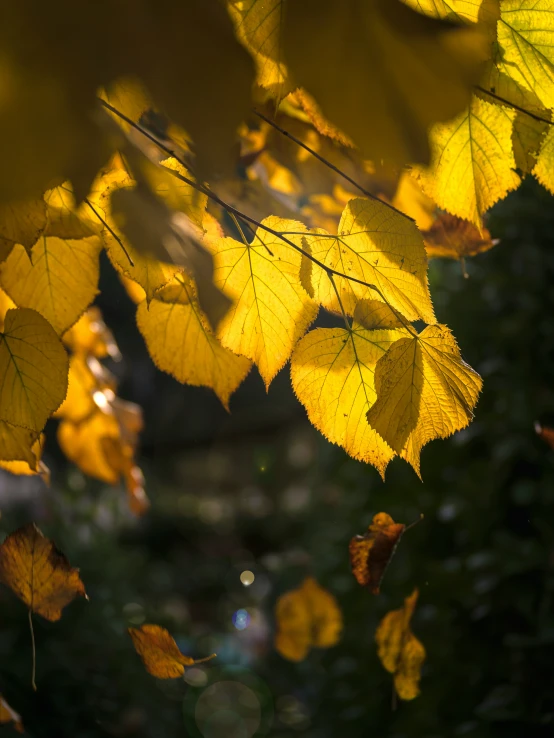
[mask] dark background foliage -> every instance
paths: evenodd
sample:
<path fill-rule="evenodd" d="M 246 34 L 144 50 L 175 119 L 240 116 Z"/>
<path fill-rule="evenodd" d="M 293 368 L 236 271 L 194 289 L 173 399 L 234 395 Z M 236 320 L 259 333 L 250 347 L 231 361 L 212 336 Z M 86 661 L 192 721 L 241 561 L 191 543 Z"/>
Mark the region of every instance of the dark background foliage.
<path fill-rule="evenodd" d="M 466 360 L 482 374 L 485 385 L 472 426 L 450 439 L 434 442 L 422 452 L 422 484 L 407 465 L 394 460 L 383 485 L 375 470 L 348 458 L 342 450 L 327 443 L 309 424 L 291 389 L 286 368 L 266 393 L 255 370 L 233 398 L 229 416 L 207 390 L 183 387 L 154 368 L 135 326 L 133 306 L 107 268 L 100 305 L 126 359 L 115 369 L 123 380 L 122 395 L 143 405 L 146 421 L 141 458 L 153 507 L 141 521 L 128 514 L 123 492 L 84 478 L 57 453 L 54 426 L 50 428 L 46 459 L 52 470 L 52 487 L 4 475 L 0 481 L 1 534 L 34 519 L 80 569 L 91 601 L 71 603 L 58 624 L 35 618 L 38 693 L 30 690 L 31 640 L 24 606 L 4 587 L 0 594 L 0 690 L 23 717 L 29 736 L 96 738 L 100 736 L 237 738 L 305 736 L 309 738 L 423 737 L 534 738 L 554 735 L 552 664 L 554 660 L 554 453 L 534 432 L 534 421 L 554 422 L 554 211 L 551 198 L 531 180 L 494 209 L 488 225 L 501 244 L 470 262 L 466 280 L 458 264 L 439 260 L 431 264 L 431 288 L 439 319 L 452 327 Z M 340 645 L 326 651 L 313 651 L 301 665 L 287 662 L 273 650 L 273 606 L 280 593 L 297 585 L 310 572 L 339 599 L 346 623 Z M 379 619 L 417 586 L 421 593 L 412 628 L 428 649 L 419 698 L 393 709 L 391 679 L 378 662 L 373 636 Z M 358 588 L 349 570 L 347 540 L 365 529 L 374 514 L 382 509 L 406 524 L 424 514 L 425 520 L 406 534 L 389 569 L 379 598 Z M 126 632 L 128 625 L 151 621 L 168 627 L 186 653 L 199 657 L 216 650 L 218 660 L 182 680 L 159 682 L 145 672 Z M 239 582 L 242 570 L 251 570 L 257 578 L 248 589 Z"/>

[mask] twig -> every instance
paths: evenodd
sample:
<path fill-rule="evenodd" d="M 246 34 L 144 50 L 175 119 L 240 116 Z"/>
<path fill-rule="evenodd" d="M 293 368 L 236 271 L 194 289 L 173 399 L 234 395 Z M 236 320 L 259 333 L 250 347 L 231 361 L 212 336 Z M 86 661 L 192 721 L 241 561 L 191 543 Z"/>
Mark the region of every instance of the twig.
<path fill-rule="evenodd" d="M 515 104 L 491 91 L 484 88 L 480 86 L 476 86 L 476 89 L 484 93 L 514 109 L 530 117 L 539 122 L 547 123 L 549 125 L 554 125 L 554 122 L 538 115 L 522 107 Z"/>
<path fill-rule="evenodd" d="M 32 619 L 32 610 L 30 607 L 28 611 L 28 616 L 31 636 L 32 652 L 32 667 L 31 684 L 34 691 L 37 691 L 36 678 L 36 650 L 34 633 L 34 629 Z"/>

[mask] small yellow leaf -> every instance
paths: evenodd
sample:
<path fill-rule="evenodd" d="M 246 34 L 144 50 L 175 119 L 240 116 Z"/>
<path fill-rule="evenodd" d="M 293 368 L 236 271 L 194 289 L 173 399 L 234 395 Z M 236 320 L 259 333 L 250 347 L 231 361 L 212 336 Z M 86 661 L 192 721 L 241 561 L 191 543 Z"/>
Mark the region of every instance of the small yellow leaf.
<path fill-rule="evenodd" d="M 29 251 L 36 242 L 45 229 L 48 221 L 46 207 L 43 199 L 36 199 L 19 201 L 0 205 L 0 262 L 5 260 L 15 244 L 19 244 Z"/>
<path fill-rule="evenodd" d="M 0 724 L 8 724 L 13 722 L 15 730 L 20 733 L 24 733 L 24 727 L 20 715 L 8 704 L 4 698 L 0 694 Z"/>
<path fill-rule="evenodd" d="M 60 406 L 67 392 L 68 357 L 62 344 L 51 325 L 38 313 L 31 309 L 22 308 L 6 312 L 4 331 L 0 336 L 0 376 L 4 377 L 0 390 L 0 420 L 40 432 L 51 414 Z"/>
<path fill-rule="evenodd" d="M 394 453 L 389 446 L 367 423 L 365 415 L 375 401 L 374 373 L 377 362 L 395 341 L 405 334 L 397 330 L 368 331 L 355 323 L 352 332 L 340 328 L 328 329 L 319 328 L 311 331 L 298 343 L 291 360 L 291 378 L 294 391 L 306 410 L 311 423 L 330 441 L 342 447 L 353 457 L 375 466 L 382 477 Z"/>
<path fill-rule="evenodd" d="M 342 629 L 342 613 L 334 596 L 328 591 L 324 589 L 311 577 L 307 577 L 301 586 L 280 596 L 276 604 L 275 614 L 277 623 L 277 632 L 275 638 L 275 648 L 285 658 L 292 661 L 300 661 L 304 659 L 311 648 L 328 648 L 335 645 L 339 641 Z"/>
<path fill-rule="evenodd" d="M 336 237 L 317 230 L 306 236 L 312 255 L 327 267 L 346 275 L 349 279 L 334 275 L 334 280 L 346 313 L 352 315 L 359 299 L 374 299 L 385 300 L 410 321 L 420 319 L 432 324 L 435 320 L 427 280 L 427 258 L 422 238 L 414 222 L 393 211 L 383 203 L 363 198 L 357 198 L 349 201 L 344 210 Z M 332 283 L 324 269 L 313 263 L 312 270 L 312 282 L 316 298 L 325 308 L 340 313 L 340 306 Z M 372 284 L 374 289 L 365 285 Z"/>
<path fill-rule="evenodd" d="M 134 646 L 149 673 L 154 676 L 161 679 L 168 679 L 180 677 L 185 673 L 185 666 L 189 666 L 206 661 L 215 657 L 215 654 L 199 660 L 195 660 L 181 653 L 175 641 L 166 629 L 158 625 L 146 624 L 136 628 L 129 628 L 128 631 L 133 641 Z"/>
<path fill-rule="evenodd" d="M 137 309 L 137 323 L 156 366 L 174 376 L 178 381 L 195 386 L 210 386 L 227 409 L 230 396 L 238 387 L 250 370 L 251 361 L 223 347 L 213 333 L 198 303 L 193 281 L 182 275 L 156 293 L 156 298 L 148 305 L 144 300 Z"/>
<path fill-rule="evenodd" d="M 380 358 L 375 370 L 375 384 L 377 399 L 366 414 L 369 424 L 390 446 L 393 450 L 407 460 L 419 475 L 419 458 L 422 447 L 431 440 L 438 438 L 446 438 L 469 424 L 483 383 L 481 377 L 463 361 L 454 337 L 448 328 L 442 325 L 433 325 L 425 328 L 419 335 L 401 338 Z"/>
<path fill-rule="evenodd" d="M 416 176 L 424 190 L 440 208 L 482 227 L 482 216 L 488 209 L 520 184 L 520 178 L 514 170 L 516 166 L 511 140 L 515 111 L 486 102 L 474 96 L 468 109 L 450 123 L 438 124 L 432 129 L 430 136 L 432 156 L 430 168 L 416 170 Z"/>
<path fill-rule="evenodd" d="M 426 655 L 425 649 L 421 643 L 413 634 L 410 627 L 410 621 L 419 595 L 416 588 L 411 596 L 407 597 L 402 608 L 389 612 L 382 620 L 377 629 L 375 637 L 378 648 L 378 656 L 385 669 L 394 675 L 394 683 L 397 694 L 402 700 L 410 700 L 418 696 L 421 667 Z"/>
<path fill-rule="evenodd" d="M 31 260 L 23 246 L 16 246 L 5 263 L 0 266 L 0 283 L 5 291 L 19 307 L 32 308 L 45 317 L 58 333 L 62 334 L 73 325 L 94 299 L 98 291 L 99 267 L 99 256 L 102 245 L 98 237 L 85 238 L 80 240 L 68 240 L 52 237 L 42 237 L 31 250 Z"/>
<path fill-rule="evenodd" d="M 468 102 L 471 84 L 476 81 L 477 64 L 483 56 L 482 48 L 477 48 L 478 32 L 471 29 L 457 29 L 449 23 L 420 15 L 396 0 L 306 0 L 287 4 L 283 40 L 287 66 L 297 85 L 305 88 L 313 96 L 327 118 L 349 136 L 369 159 L 390 159 L 403 163 L 411 161 L 426 162 L 428 158 L 427 129 L 433 123 L 450 119 L 459 113 Z M 317 18 L 317 32 L 313 30 Z"/>
<path fill-rule="evenodd" d="M 300 284 L 299 278 L 301 262 L 300 254 L 276 236 L 259 227 L 251 244 L 245 244 L 231 238 L 215 239 L 210 242 L 214 257 L 214 281 L 234 303 L 220 324 L 216 334 L 226 348 L 255 362 L 267 387 L 289 358 L 295 344 L 316 317 L 318 308 Z M 288 239 L 300 246 L 304 226 L 298 222 L 282 220 L 273 216 L 263 220 L 263 225 L 279 232 L 294 231 L 301 235 L 287 235 Z"/>
<path fill-rule="evenodd" d="M 0 580 L 7 586 L 34 612 L 51 621 L 59 620 L 64 607 L 71 602 L 76 595 L 86 596 L 84 585 L 79 576 L 78 569 L 72 568 L 66 558 L 56 547 L 52 541 L 44 537 L 40 530 L 32 523 L 17 530 L 6 538 L 0 547 Z"/>

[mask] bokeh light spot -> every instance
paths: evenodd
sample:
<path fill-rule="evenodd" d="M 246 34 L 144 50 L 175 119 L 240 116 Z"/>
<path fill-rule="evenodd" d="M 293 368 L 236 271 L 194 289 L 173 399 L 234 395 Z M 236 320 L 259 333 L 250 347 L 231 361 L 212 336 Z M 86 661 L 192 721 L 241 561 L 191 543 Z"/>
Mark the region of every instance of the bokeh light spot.
<path fill-rule="evenodd" d="M 250 586 L 254 581 L 255 580 L 255 576 L 253 572 L 249 570 L 246 570 L 241 573 L 240 578 L 241 583 L 246 587 Z"/>

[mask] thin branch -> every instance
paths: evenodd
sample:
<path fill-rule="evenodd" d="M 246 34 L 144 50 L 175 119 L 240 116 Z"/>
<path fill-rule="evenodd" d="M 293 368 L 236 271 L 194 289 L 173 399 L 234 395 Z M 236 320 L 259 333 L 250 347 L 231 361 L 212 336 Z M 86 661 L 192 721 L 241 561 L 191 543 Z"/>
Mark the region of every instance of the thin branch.
<path fill-rule="evenodd" d="M 480 86 L 476 86 L 476 89 L 486 94 L 512 108 L 526 115 L 539 122 L 547 123 L 549 125 L 554 125 L 554 122 L 538 115 L 522 107 L 515 104 L 491 91 L 484 88 Z"/>
<path fill-rule="evenodd" d="M 132 259 L 125 246 L 120 238 L 104 219 L 97 211 L 87 197 L 84 201 L 104 226 L 111 234 L 120 246 L 125 254 L 131 266 L 134 267 L 135 265 Z"/>
<path fill-rule="evenodd" d="M 34 631 L 33 623 L 32 618 L 32 610 L 33 609 L 29 608 L 28 613 L 29 624 L 31 636 L 32 650 L 32 670 L 31 683 L 32 687 L 35 692 L 37 691 L 36 678 L 36 649 Z"/>
<path fill-rule="evenodd" d="M 340 308 L 341 312 L 347 331 L 350 333 L 352 329 L 347 317 L 339 292 L 334 279 L 334 276 L 330 271 L 326 271 L 327 275 L 332 285 L 336 295 Z"/>
<path fill-rule="evenodd" d="M 299 146 L 307 151 L 326 166 L 338 174 L 355 187 L 367 197 L 386 206 L 405 218 L 413 222 L 413 219 L 393 206 L 393 205 L 382 200 L 368 191 L 353 179 L 315 151 L 299 139 L 272 120 L 261 113 L 258 110 L 254 109 L 253 113 L 273 127 L 283 135 L 290 139 Z"/>

